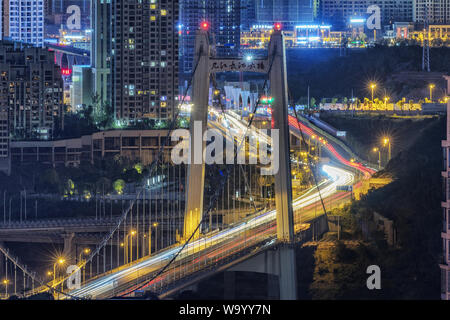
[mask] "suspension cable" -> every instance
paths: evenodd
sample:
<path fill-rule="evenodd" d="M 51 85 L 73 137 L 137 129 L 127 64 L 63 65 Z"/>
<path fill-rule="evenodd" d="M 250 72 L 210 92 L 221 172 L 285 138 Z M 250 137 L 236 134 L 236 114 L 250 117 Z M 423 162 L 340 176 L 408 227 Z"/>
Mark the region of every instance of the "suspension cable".
<path fill-rule="evenodd" d="M 316 188 L 318 192 L 322 207 L 324 211 L 325 216 L 327 213 L 325 205 L 319 186 L 315 170 L 313 170 L 312 163 L 310 156 L 308 152 L 307 159 L 307 163 L 312 173 L 313 178 Z M 302 142 L 306 144 L 307 144 L 302 130 L 295 106 L 293 106 L 293 108 L 295 116 L 300 133 Z M 290 91 L 289 94 L 290 96 Z"/>
<path fill-rule="evenodd" d="M 239 164 L 240 171 L 242 172 L 244 178 L 244 182 L 249 191 L 250 199 L 250 201 L 253 207 L 255 213 L 258 211 L 255 204 L 251 190 L 251 186 L 249 186 L 248 180 L 245 174 L 242 164 Z M 219 93 L 219 105 L 221 109 L 222 114 L 224 115 L 225 120 L 227 120 L 227 115 L 224 107 L 223 104 L 221 95 Z M 214 76 L 212 79 L 213 85 L 215 90 L 218 90 L 216 79 Z M 237 154 L 236 147 L 233 142 L 234 149 Z M 245 135 L 241 138 L 245 140 Z"/>
<path fill-rule="evenodd" d="M 54 288 L 46 283 L 46 282 L 39 277 L 37 276 L 36 272 L 32 271 L 31 271 L 25 266 L 20 263 L 17 257 L 13 257 L 9 252 L 9 250 L 5 248 L 0 244 L 0 252 L 1 252 L 5 255 L 6 259 L 8 259 L 17 267 L 22 270 L 23 273 L 29 276 L 33 280 L 38 282 L 41 286 L 46 286 L 49 291 L 53 293 L 54 292 L 68 296 L 74 299 L 81 299 L 79 298 L 63 292 L 57 288 Z M 26 294 L 24 290 L 24 299 L 26 296 Z"/>
<path fill-rule="evenodd" d="M 70 277 L 77 272 L 93 259 L 108 242 L 126 218 L 128 214 L 132 209 L 134 205 L 139 198 L 145 185 L 144 187 L 139 189 L 136 196 L 118 219 L 116 224 L 96 247 L 96 249 L 90 254 L 88 258 L 81 262 L 74 271 L 58 282 L 55 286 L 64 281 Z M 165 147 L 168 142 L 171 132 L 175 129 L 177 122 L 178 117 L 180 113 L 180 108 L 178 108 L 177 112 L 171 121 L 166 137 L 162 143 L 159 148 L 158 154 L 152 162 L 147 176 L 144 180 L 148 179 L 153 173 L 159 162 Z M 189 81 L 182 99 L 179 105 L 181 107 L 184 103 L 187 96 L 189 90 L 192 85 L 192 81 L 199 64 L 200 59 L 201 55 L 201 50 L 198 61 L 197 61 L 193 70 L 193 73 Z M 70 295 L 62 293 L 70 297 L 74 297 Z"/>
<path fill-rule="evenodd" d="M 164 272 L 176 259 L 179 255 L 189 243 L 200 228 L 204 221 L 206 216 L 207 216 L 213 207 L 216 200 L 220 195 L 223 189 L 231 171 L 231 165 L 227 165 L 226 173 L 220 183 L 220 187 L 216 189 L 215 193 L 211 198 L 207 209 L 202 216 L 201 220 L 194 230 L 190 236 L 183 245 L 174 255 L 170 261 L 151 278 L 136 288 L 131 291 L 139 290 L 146 286 L 154 280 Z M 252 124 L 255 115 L 261 99 L 261 96 L 259 96 L 247 125 L 244 136 L 246 136 L 247 133 Z M 245 139 L 241 140 L 237 150 L 237 152 L 234 156 L 234 160 L 235 162 Z M 270 74 L 273 65 L 275 53 L 273 55 L 267 74 Z M 262 90 L 266 89 L 268 81 L 266 76 Z M 128 292 L 121 295 L 123 296 L 129 293 Z"/>

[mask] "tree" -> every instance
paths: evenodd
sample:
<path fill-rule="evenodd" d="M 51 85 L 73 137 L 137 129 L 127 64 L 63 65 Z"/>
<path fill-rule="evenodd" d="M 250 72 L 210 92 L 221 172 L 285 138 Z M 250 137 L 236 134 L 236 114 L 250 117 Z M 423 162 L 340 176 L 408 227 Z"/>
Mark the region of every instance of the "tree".
<path fill-rule="evenodd" d="M 138 174 L 142 174 L 143 170 L 143 165 L 140 163 L 136 163 L 133 168 L 137 171 Z"/>
<path fill-rule="evenodd" d="M 70 178 L 66 180 L 65 187 L 65 194 L 68 195 L 73 195 L 75 191 L 75 185 L 73 181 Z"/>
<path fill-rule="evenodd" d="M 120 195 L 124 193 L 123 192 L 125 187 L 125 181 L 121 179 L 119 179 L 115 181 L 113 185 L 114 190 Z"/>

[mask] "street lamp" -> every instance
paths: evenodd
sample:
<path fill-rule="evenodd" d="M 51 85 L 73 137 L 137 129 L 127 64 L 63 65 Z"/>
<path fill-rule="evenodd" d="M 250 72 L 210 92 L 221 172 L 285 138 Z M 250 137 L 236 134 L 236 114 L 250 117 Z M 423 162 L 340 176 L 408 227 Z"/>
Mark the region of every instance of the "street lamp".
<path fill-rule="evenodd" d="M 5 278 L 3 281 L 3 283 L 5 286 L 5 293 L 7 297 L 8 295 L 8 289 L 9 279 Z"/>
<path fill-rule="evenodd" d="M 432 94 L 434 87 L 435 89 L 435 84 L 431 84 L 429 85 L 430 93 L 430 100 L 432 103 Z"/>
<path fill-rule="evenodd" d="M 373 150 L 373 152 L 378 152 L 378 166 L 380 170 L 381 168 L 381 152 L 379 148 L 378 147 L 374 147 Z"/>
<path fill-rule="evenodd" d="M 91 251 L 90 248 L 86 248 L 82 250 L 79 256 L 79 262 L 82 262 L 82 255 L 85 254 L 83 255 L 88 255 L 90 252 Z"/>
<path fill-rule="evenodd" d="M 159 223 L 155 222 L 151 225 L 155 228 L 155 253 L 158 249 L 158 234 L 157 230 L 158 224 Z M 151 233 L 150 235 L 150 242 L 151 240 Z M 151 251 L 151 247 L 150 248 L 150 253 Z M 151 241 L 150 244 L 151 245 Z"/>
<path fill-rule="evenodd" d="M 392 160 L 391 159 L 391 143 L 389 138 L 385 137 L 384 139 L 383 137 L 383 144 L 384 146 L 388 146 L 388 161 Z"/>
<path fill-rule="evenodd" d="M 130 262 L 134 261 L 133 260 L 133 248 L 132 243 L 133 245 L 133 241 L 132 237 L 138 233 L 134 230 L 131 230 L 129 234 L 125 236 L 125 243 L 124 248 L 126 259 L 126 263 L 128 263 L 128 259 L 130 255 Z M 128 246 L 130 246 L 130 254 L 128 251 Z M 130 240 L 127 239 L 130 237 Z"/>
<path fill-rule="evenodd" d="M 385 103 L 385 110 L 387 110 L 387 102 L 388 102 L 390 98 L 386 96 L 384 99 Z"/>
<path fill-rule="evenodd" d="M 60 258 L 59 257 L 55 263 L 54 262 L 53 269 L 53 286 L 55 286 L 56 278 L 56 266 L 57 264 L 62 265 L 65 263 L 65 259 L 61 257 Z"/>
<path fill-rule="evenodd" d="M 377 85 L 375 83 L 371 83 L 370 86 L 371 89 L 372 103 L 374 102 L 374 91 Z"/>

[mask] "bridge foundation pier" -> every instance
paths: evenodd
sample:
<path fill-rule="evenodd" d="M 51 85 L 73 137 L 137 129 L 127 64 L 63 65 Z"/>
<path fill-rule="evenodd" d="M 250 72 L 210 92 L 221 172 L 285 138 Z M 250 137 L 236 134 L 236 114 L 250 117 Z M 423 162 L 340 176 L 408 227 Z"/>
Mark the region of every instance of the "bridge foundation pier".
<path fill-rule="evenodd" d="M 75 263 L 76 257 L 75 248 L 73 238 L 74 240 L 75 233 L 66 233 L 62 235 L 64 242 L 63 255 L 68 263 Z"/>
<path fill-rule="evenodd" d="M 239 283 L 236 276 L 236 271 L 224 271 L 224 300 L 236 300 L 239 290 Z M 280 298 L 279 281 L 279 279 L 277 275 L 270 274 L 266 274 L 267 278 L 266 287 L 267 289 L 265 298 L 272 300 L 276 300 Z"/>
<path fill-rule="evenodd" d="M 224 296 L 225 294 L 227 299 L 232 297 L 228 295 L 234 294 L 235 278 L 231 273 L 235 273 L 232 271 L 264 273 L 268 275 L 267 282 L 267 297 L 270 299 L 274 299 L 291 300 L 296 298 L 296 276 L 293 280 L 291 276 L 295 271 L 295 250 L 291 245 L 281 244 L 277 249 L 265 251 L 228 269 L 224 276 L 225 284 Z"/>

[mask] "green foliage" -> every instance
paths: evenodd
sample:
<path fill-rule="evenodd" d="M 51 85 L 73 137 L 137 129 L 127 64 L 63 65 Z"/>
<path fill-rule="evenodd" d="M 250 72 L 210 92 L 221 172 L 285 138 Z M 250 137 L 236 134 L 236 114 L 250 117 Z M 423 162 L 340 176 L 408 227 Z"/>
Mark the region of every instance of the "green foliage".
<path fill-rule="evenodd" d="M 113 187 L 117 194 L 123 194 L 123 191 L 125 187 L 125 181 L 121 179 L 117 179 L 119 180 L 114 181 Z"/>

